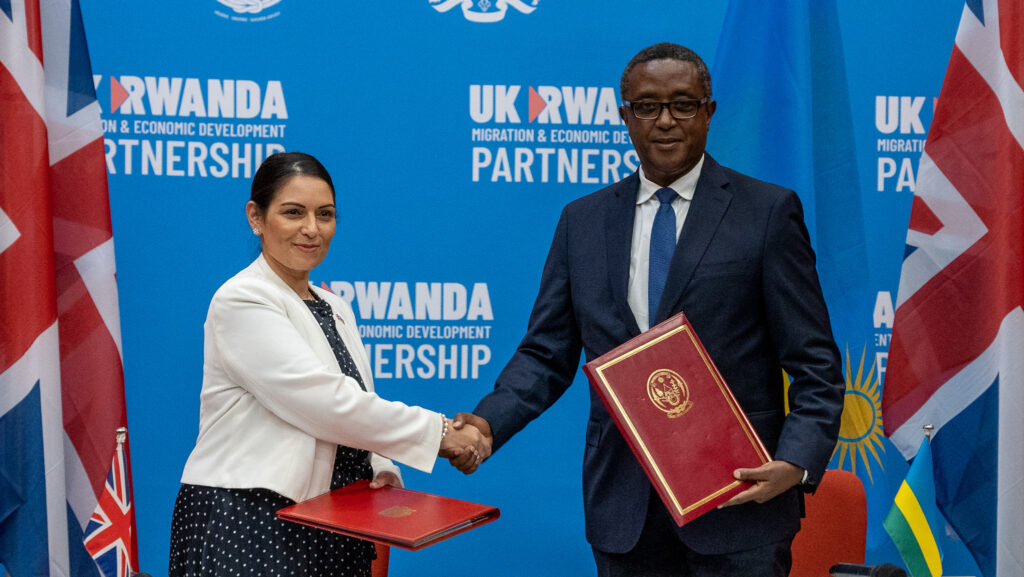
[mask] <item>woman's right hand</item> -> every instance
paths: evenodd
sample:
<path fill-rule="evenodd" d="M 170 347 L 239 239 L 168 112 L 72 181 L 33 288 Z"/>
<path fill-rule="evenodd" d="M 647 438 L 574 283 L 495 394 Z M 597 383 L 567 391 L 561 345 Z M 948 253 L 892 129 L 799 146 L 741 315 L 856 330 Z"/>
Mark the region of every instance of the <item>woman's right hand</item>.
<path fill-rule="evenodd" d="M 473 453 L 477 465 L 491 455 L 491 438 L 482 434 L 479 429 L 472 425 L 465 425 L 458 429 L 454 427 L 452 421 L 447 419 L 447 432 L 442 439 L 438 455 L 447 458 L 458 457 L 467 453 Z"/>

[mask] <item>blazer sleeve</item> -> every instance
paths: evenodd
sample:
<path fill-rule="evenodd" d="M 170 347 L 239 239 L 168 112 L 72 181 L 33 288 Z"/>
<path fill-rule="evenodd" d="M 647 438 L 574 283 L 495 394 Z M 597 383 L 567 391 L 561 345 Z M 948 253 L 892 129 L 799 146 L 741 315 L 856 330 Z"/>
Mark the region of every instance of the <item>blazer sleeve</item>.
<path fill-rule="evenodd" d="M 527 332 L 510 361 L 499 375 L 494 390 L 482 399 L 473 412 L 486 419 L 491 426 L 496 450 L 518 431 L 556 402 L 572 383 L 579 364 L 582 348 L 582 341 L 573 308 L 569 264 L 569 220 L 568 207 L 562 212 L 542 274 L 539 291 L 529 321 Z"/>
<path fill-rule="evenodd" d="M 808 470 L 812 484 L 820 480 L 830 459 L 837 440 L 844 399 L 845 383 L 841 368 L 841 358 L 834 341 L 827 311 L 815 266 L 815 257 L 804 222 L 800 200 L 794 192 L 787 191 L 774 202 L 768 224 L 763 254 L 764 270 L 763 295 L 771 335 L 777 349 L 781 365 L 790 377 L 789 398 L 790 412 L 785 419 L 775 457 Z"/>
<path fill-rule="evenodd" d="M 382 399 L 374 393 L 361 391 L 356 381 L 320 360 L 285 313 L 283 303 L 275 302 L 279 297 L 259 279 L 237 278 L 219 290 L 212 303 L 208 322 L 212 323 L 213 353 L 219 359 L 231 381 L 252 394 L 261 405 L 280 418 L 313 437 L 342 445 L 365 449 L 427 472 L 432 470 L 440 443 L 441 427 L 439 413 Z"/>
<path fill-rule="evenodd" d="M 328 291 L 322 291 L 313 286 L 313 289 L 320 297 L 328 300 L 333 310 L 343 318 L 342 323 L 344 327 L 351 327 L 350 338 L 355 341 L 352 348 L 358 348 L 350 351 L 368 390 L 372 392 L 376 389 L 369 361 L 365 354 L 365 349 L 356 327 L 357 323 L 354 313 L 347 302 Z M 399 486 L 405 486 L 400 469 L 389 459 L 371 451 L 370 460 L 374 478 L 382 472 L 391 472 L 399 479 Z M 345 341 L 344 330 L 339 330 L 339 333 Z"/>

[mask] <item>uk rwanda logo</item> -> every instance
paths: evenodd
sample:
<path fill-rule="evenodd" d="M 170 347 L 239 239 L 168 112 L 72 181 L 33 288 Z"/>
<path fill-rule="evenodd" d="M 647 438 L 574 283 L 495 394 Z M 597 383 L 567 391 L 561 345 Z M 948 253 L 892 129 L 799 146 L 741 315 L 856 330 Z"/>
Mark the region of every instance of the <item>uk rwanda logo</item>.
<path fill-rule="evenodd" d="M 486 23 L 497 22 L 503 20 L 510 6 L 524 14 L 531 14 L 537 7 L 539 0 L 529 0 L 529 2 L 521 0 L 429 0 L 432 7 L 439 12 L 445 13 L 459 6 L 465 18 L 471 22 Z"/>

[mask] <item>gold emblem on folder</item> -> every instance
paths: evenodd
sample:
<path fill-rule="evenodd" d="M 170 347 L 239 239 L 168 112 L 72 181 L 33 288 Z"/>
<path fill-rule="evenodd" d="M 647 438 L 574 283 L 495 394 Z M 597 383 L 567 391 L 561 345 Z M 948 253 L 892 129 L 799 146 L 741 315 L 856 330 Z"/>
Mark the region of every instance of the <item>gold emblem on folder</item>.
<path fill-rule="evenodd" d="M 669 418 L 676 418 L 687 412 L 694 404 L 689 399 L 688 387 L 680 375 L 669 369 L 660 369 L 651 373 L 647 382 L 647 393 L 652 403 L 659 409 L 665 412 Z"/>
<path fill-rule="evenodd" d="M 404 506 L 393 506 L 378 512 L 378 515 L 394 518 L 406 517 L 416 512 L 416 510 L 412 508 Z"/>

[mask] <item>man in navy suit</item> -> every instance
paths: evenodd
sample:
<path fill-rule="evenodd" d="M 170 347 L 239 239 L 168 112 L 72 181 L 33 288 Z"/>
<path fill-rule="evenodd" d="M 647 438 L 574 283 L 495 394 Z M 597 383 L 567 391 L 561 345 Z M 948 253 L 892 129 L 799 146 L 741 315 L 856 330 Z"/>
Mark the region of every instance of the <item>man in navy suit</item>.
<path fill-rule="evenodd" d="M 457 419 L 491 433 L 495 450 L 555 402 L 573 381 L 583 351 L 588 362 L 679 311 L 684 311 L 774 459 L 759 468 L 737 470 L 736 477 L 756 484 L 725 504 L 681 528 L 676 526 L 598 397 L 592 392 L 583 468 L 586 531 L 601 577 L 647 575 L 768 577 L 788 575 L 791 564 L 790 544 L 801 523 L 802 495 L 821 479 L 837 440 L 844 395 L 841 361 L 831 330 L 798 197 L 795 193 L 724 168 L 704 152 L 714 108 L 709 70 L 697 54 L 677 44 L 659 44 L 641 51 L 628 64 L 621 78 L 622 117 L 641 163 L 638 171 L 621 181 L 567 205 L 560 216 L 526 335 L 493 389 L 471 413 Z M 466 473 L 477 465 L 466 457 L 451 460 Z M 788 415 L 785 409 L 783 370 L 790 376 Z"/>

